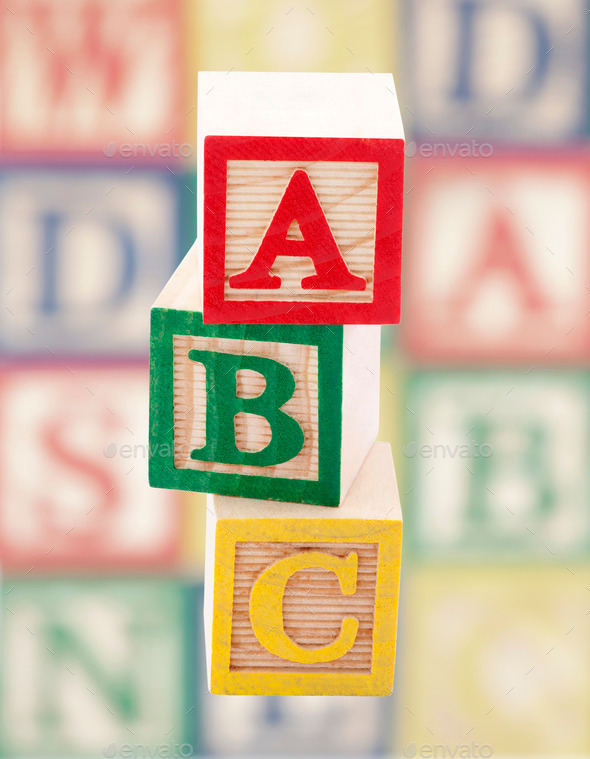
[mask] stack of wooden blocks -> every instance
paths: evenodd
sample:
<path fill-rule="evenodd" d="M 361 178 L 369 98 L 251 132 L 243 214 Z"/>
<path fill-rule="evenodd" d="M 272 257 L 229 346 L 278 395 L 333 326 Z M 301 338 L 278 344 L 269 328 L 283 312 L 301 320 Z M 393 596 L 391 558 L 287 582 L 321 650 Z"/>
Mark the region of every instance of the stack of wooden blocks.
<path fill-rule="evenodd" d="M 211 692 L 219 694 L 387 695 L 393 685 L 401 547 L 401 510 L 389 444 L 375 442 L 378 431 L 381 325 L 399 322 L 404 144 L 400 113 L 391 74 L 261 74 L 232 72 L 199 74 L 198 151 L 198 239 L 154 305 L 151 322 L 150 477 L 151 486 L 208 492 L 205 591 L 205 635 Z"/>

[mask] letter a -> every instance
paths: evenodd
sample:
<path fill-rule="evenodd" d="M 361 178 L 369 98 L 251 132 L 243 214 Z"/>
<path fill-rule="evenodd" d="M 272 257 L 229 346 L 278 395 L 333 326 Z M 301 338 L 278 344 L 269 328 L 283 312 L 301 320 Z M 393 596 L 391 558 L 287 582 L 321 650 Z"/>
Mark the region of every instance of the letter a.
<path fill-rule="evenodd" d="M 486 231 L 486 242 L 482 244 L 483 253 L 466 273 L 452 305 L 455 311 L 456 318 L 460 318 L 478 295 L 479 286 L 494 272 L 502 272 L 517 286 L 523 303 L 531 312 L 540 311 L 546 306 L 545 299 L 540 291 L 532 274 L 529 270 L 518 236 L 510 223 L 506 214 L 501 212 L 492 217 L 490 227 Z"/>
<path fill-rule="evenodd" d="M 350 273 L 342 257 L 307 173 L 299 168 L 292 176 L 256 254 L 249 266 L 245 271 L 230 277 L 229 284 L 231 288 L 276 289 L 281 287 L 281 277 L 271 274 L 270 270 L 278 256 L 310 257 L 317 273 L 302 279 L 301 286 L 308 289 L 363 291 L 366 287 L 366 280 Z M 287 239 L 289 228 L 296 219 L 303 236 L 303 240 Z"/>

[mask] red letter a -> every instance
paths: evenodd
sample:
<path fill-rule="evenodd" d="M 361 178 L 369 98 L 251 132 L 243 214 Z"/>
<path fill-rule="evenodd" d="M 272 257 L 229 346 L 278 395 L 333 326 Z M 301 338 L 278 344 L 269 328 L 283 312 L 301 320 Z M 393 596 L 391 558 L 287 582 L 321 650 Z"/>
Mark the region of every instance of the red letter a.
<path fill-rule="evenodd" d="M 271 274 L 270 270 L 278 256 L 311 257 L 317 274 L 301 279 L 302 288 L 359 291 L 365 290 L 366 282 L 362 277 L 351 275 L 341 255 L 306 171 L 298 169 L 293 174 L 257 252 L 249 266 L 245 271 L 230 277 L 229 285 L 235 288 L 276 289 L 281 287 L 281 277 Z M 298 223 L 304 240 L 287 239 L 288 230 L 295 219 Z"/>
<path fill-rule="evenodd" d="M 530 312 L 538 312 L 546 307 L 546 302 L 536 283 L 535 278 L 528 268 L 526 259 L 523 254 L 523 247 L 509 221 L 509 217 L 501 210 L 492 217 L 489 230 L 485 230 L 487 237 L 483 255 L 476 261 L 464 277 L 453 304 L 456 319 L 461 317 L 479 295 L 481 285 L 495 274 L 503 274 L 504 278 L 517 287 L 523 304 Z"/>

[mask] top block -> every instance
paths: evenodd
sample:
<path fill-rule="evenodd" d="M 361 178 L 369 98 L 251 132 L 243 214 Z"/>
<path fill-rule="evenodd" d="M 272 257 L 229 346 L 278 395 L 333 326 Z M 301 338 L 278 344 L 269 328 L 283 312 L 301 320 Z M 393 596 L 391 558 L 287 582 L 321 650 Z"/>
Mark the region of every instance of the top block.
<path fill-rule="evenodd" d="M 404 153 L 403 125 L 391 74 L 334 74 L 203 72 L 199 73 L 198 146 L 198 237 L 203 270 L 205 323 L 389 324 L 399 323 Z"/>

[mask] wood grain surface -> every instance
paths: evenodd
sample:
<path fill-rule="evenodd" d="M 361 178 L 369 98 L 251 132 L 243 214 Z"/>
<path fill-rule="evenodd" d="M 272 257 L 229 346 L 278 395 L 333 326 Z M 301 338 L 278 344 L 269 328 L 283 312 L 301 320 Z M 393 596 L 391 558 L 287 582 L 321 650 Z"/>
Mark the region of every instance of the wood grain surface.
<path fill-rule="evenodd" d="M 378 561 L 378 543 L 328 543 L 237 542 L 235 551 L 230 670 L 238 672 L 306 672 L 371 673 L 373 637 Z M 317 569 L 307 569 L 296 572 L 287 584 L 283 600 L 283 616 L 285 633 L 302 648 L 318 648 L 330 644 L 340 636 L 342 620 L 346 617 L 356 618 L 360 624 L 352 649 L 339 659 L 321 664 L 304 664 L 288 661 L 270 653 L 257 639 L 252 629 L 249 613 L 250 595 L 254 584 L 263 571 L 285 557 L 305 551 L 319 551 L 342 559 L 354 552 L 358 555 L 357 589 L 353 595 L 343 595 L 337 575 L 333 572 Z"/>
<path fill-rule="evenodd" d="M 370 162 L 229 160 L 227 168 L 226 233 L 225 250 L 225 296 L 226 300 L 307 301 L 371 302 L 373 297 L 378 164 Z M 274 290 L 239 289 L 230 287 L 228 278 L 247 269 L 255 255 L 292 175 L 298 169 L 306 170 L 344 261 L 352 274 L 363 277 L 367 283 L 365 291 L 310 290 L 301 286 L 301 279 L 316 273 L 312 261 L 305 257 L 278 257 L 271 272 L 280 276 L 282 281 L 281 288 Z M 296 221 L 289 230 L 288 239 L 303 239 Z"/>
<path fill-rule="evenodd" d="M 174 364 L 173 368 L 174 388 L 174 462 L 176 468 L 235 474 L 244 474 L 318 481 L 318 350 L 316 346 L 197 336 L 173 335 Z M 243 465 L 238 466 L 190 459 L 191 450 L 205 446 L 206 437 L 206 378 L 204 365 L 189 359 L 188 354 L 191 349 L 219 351 L 237 355 L 264 356 L 278 361 L 288 367 L 294 375 L 296 388 L 292 398 L 281 408 L 298 421 L 304 432 L 305 440 L 302 450 L 293 459 L 278 465 L 266 467 Z M 270 425 L 263 416 L 241 413 L 235 417 L 236 445 L 240 451 L 257 451 L 265 447 L 271 439 Z M 259 395 L 264 389 L 266 382 L 263 376 L 250 370 L 239 370 L 237 377 L 238 396 L 247 398 Z"/>

